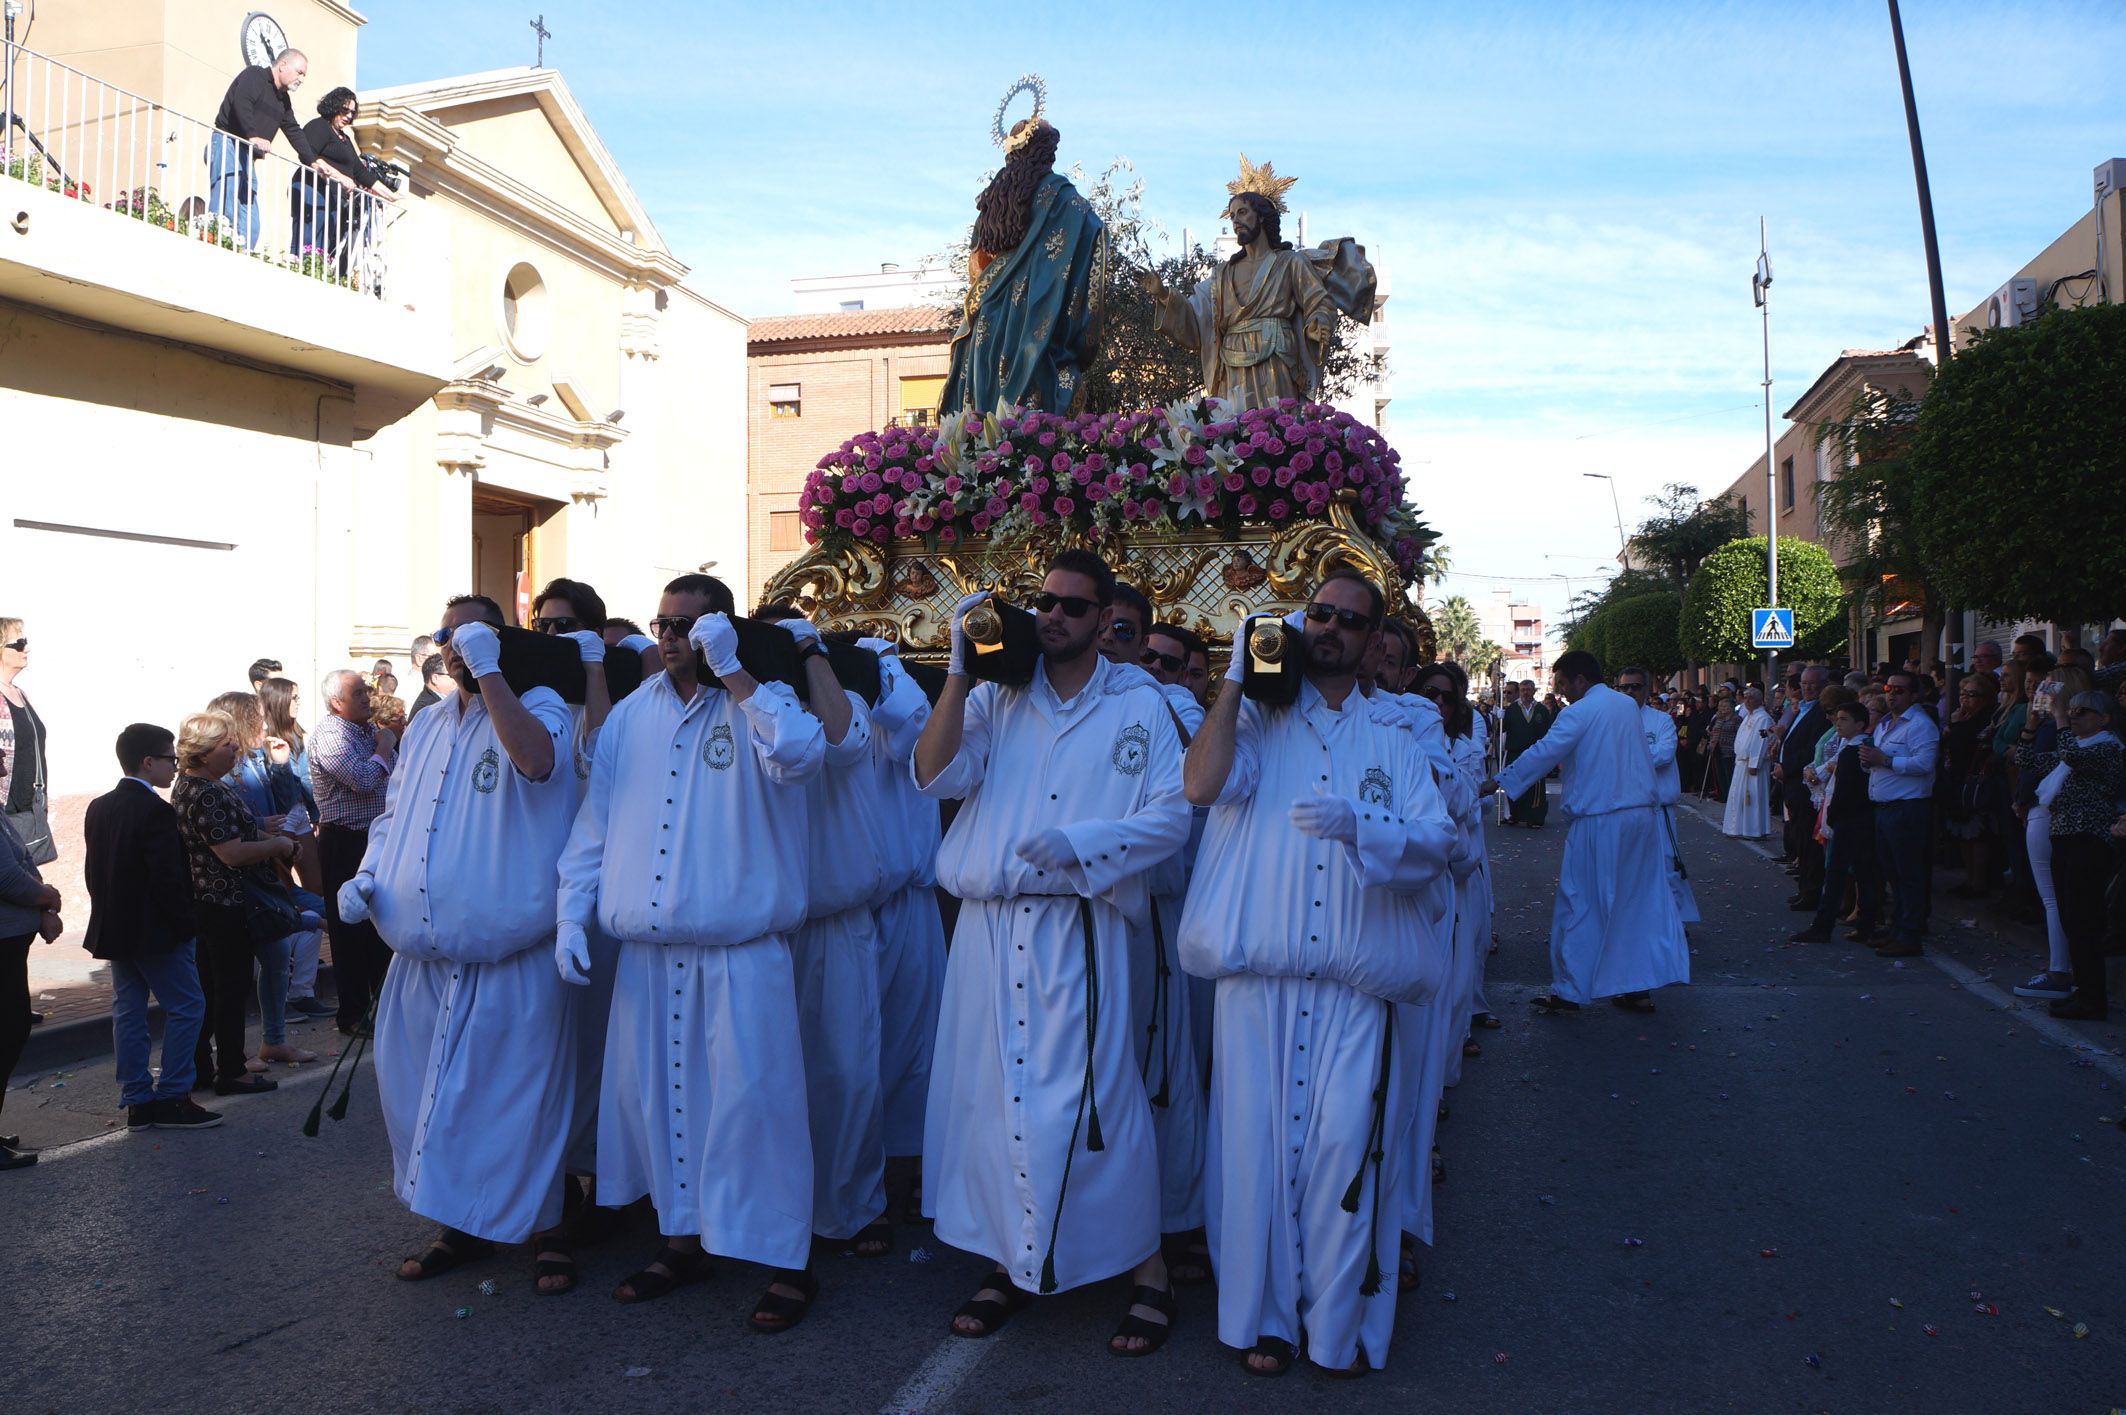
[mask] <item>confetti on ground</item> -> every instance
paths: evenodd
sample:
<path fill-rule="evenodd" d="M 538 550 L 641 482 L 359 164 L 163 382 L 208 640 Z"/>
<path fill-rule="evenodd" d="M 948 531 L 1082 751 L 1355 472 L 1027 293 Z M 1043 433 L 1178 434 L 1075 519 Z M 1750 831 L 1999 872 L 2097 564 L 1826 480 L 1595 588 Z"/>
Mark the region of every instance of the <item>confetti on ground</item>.
<path fill-rule="evenodd" d="M 1493 1359 L 1495 1364 L 1504 1365 L 1508 1363 L 1509 1358 L 1507 1353 L 1500 1351 L 1494 1353 Z"/>
<path fill-rule="evenodd" d="M 2046 1313 L 2055 1319 L 2064 1320 L 2067 1314 L 2062 1310 L 2048 1305 L 2043 1308 Z"/>
<path fill-rule="evenodd" d="M 1624 1247 L 1631 1248 L 1639 1248 L 1644 1246 L 1644 1240 L 1636 1237 L 1628 1237 L 1622 1240 Z"/>
<path fill-rule="evenodd" d="M 1906 1305 L 1899 1299 L 1892 1297 L 1889 1301 L 1890 1305 L 1894 1308 L 1901 1309 Z"/>
<path fill-rule="evenodd" d="M 651 1368 L 642 1366 L 630 1366 L 623 1371 L 626 1378 L 638 1378 L 648 1376 L 651 1372 Z"/>
<path fill-rule="evenodd" d="M 1778 1256 L 1776 1248 L 1767 1247 L 1759 1249 L 1759 1257 L 1765 1259 L 1772 1259 Z"/>
<path fill-rule="evenodd" d="M 1557 1202 L 1555 1195 L 1545 1194 L 1540 1194 L 1536 1196 L 1539 1203 L 1546 1206 L 1554 1206 Z"/>
<path fill-rule="evenodd" d="M 1814 1369 L 1820 1369 L 1822 1364 L 1820 1356 L 1816 1354 L 1813 1353 L 1805 1355 L 1804 1359 L 1807 1365 Z"/>
<path fill-rule="evenodd" d="M 218 1205 L 226 1205 L 231 1201 L 225 1196 L 217 1196 L 214 1202 Z"/>
<path fill-rule="evenodd" d="M 1455 1302 L 1458 1300 L 1457 1295 L 1453 1290 L 1446 1290 L 1441 1295 L 1441 1300 L 1448 1302 Z"/>
<path fill-rule="evenodd" d="M 2087 1324 L 2083 1322 L 2077 1322 L 2072 1329 L 2075 1339 L 2082 1339 L 2088 1336 L 2090 1330 Z"/>
<path fill-rule="evenodd" d="M 455 1310 L 454 1314 L 456 1318 L 462 1319 L 467 1318 L 472 1314 L 472 1308 L 469 1306 L 461 1306 Z"/>
<path fill-rule="evenodd" d="M 206 1187 L 199 1187 L 186 1190 L 189 1195 L 200 1195 L 209 1192 Z"/>
<path fill-rule="evenodd" d="M 497 1287 L 495 1280 L 490 1278 L 481 1281 L 478 1288 L 480 1295 L 484 1297 L 492 1297 L 496 1295 Z"/>
<path fill-rule="evenodd" d="M 909 1253 L 908 1258 L 911 1263 L 927 1263 L 932 1261 L 932 1253 L 927 1248 L 915 1247 Z"/>
<path fill-rule="evenodd" d="M 1974 1305 L 1974 1311 L 1978 1314 L 1988 1316 L 1999 1316 L 1999 1310 L 1997 1304 L 1992 1302 L 1981 1302 Z"/>
<path fill-rule="evenodd" d="M 1925 1335 L 1929 1337 L 1937 1336 L 1938 1332 L 1935 1326 L 1931 1324 L 1923 1324 L 1922 1330 Z"/>

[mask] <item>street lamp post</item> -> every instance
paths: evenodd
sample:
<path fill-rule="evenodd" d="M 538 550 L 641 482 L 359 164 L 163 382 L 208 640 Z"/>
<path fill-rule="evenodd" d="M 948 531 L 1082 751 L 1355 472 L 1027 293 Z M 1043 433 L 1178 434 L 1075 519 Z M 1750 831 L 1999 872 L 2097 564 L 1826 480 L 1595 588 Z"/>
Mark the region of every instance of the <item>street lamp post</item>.
<path fill-rule="evenodd" d="M 1766 528 L 1767 542 L 1768 606 L 1778 606 L 1778 572 L 1776 556 L 1776 538 L 1777 492 L 1771 392 L 1773 382 L 1769 359 L 1769 323 L 1768 288 L 1773 279 L 1768 256 L 1764 220 L 1760 216 L 1760 257 L 1753 279 L 1753 297 L 1762 317 L 1763 369 L 1762 390 L 1764 413 L 1767 478 Z M 1777 649 L 1768 649 L 1766 687 L 1767 694 L 1776 679 Z"/>
<path fill-rule="evenodd" d="M 1623 569 L 1629 570 L 1628 540 L 1625 535 L 1621 518 L 1620 504 L 1618 500 L 1613 477 L 1609 474 L 1590 472 L 1584 472 L 1583 477 L 1603 480 L 1608 483 L 1612 495 L 1613 511 L 1620 542 L 1620 560 Z"/>

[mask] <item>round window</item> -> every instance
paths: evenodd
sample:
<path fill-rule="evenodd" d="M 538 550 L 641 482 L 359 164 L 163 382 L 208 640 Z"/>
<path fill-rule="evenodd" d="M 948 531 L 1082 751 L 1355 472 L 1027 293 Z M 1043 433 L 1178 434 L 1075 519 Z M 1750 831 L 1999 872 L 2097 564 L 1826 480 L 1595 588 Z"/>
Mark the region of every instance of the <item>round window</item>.
<path fill-rule="evenodd" d="M 550 332 L 550 319 L 546 287 L 536 268 L 520 262 L 508 271 L 502 287 L 500 319 L 501 329 L 510 351 L 520 360 L 528 362 L 541 358 L 546 351 Z"/>

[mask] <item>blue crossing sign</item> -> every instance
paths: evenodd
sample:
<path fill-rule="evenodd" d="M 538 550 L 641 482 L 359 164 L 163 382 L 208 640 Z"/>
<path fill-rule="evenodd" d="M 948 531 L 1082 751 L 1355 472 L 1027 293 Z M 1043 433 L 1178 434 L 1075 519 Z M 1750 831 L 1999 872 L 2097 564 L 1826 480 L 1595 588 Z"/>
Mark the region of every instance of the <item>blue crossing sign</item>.
<path fill-rule="evenodd" d="M 1753 649 L 1790 649 L 1794 646 L 1793 611 L 1789 608 L 1766 607 L 1753 609 L 1751 619 L 1751 641 Z"/>

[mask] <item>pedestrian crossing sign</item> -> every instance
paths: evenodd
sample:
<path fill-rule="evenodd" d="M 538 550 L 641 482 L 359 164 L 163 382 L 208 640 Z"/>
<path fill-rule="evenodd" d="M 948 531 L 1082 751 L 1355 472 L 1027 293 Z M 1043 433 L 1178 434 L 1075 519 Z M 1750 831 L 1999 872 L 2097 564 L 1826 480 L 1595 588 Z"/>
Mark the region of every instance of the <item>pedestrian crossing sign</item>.
<path fill-rule="evenodd" d="M 1788 608 L 1767 608 L 1753 609 L 1751 638 L 1753 649 L 1788 649 L 1794 646 L 1792 610 Z"/>

